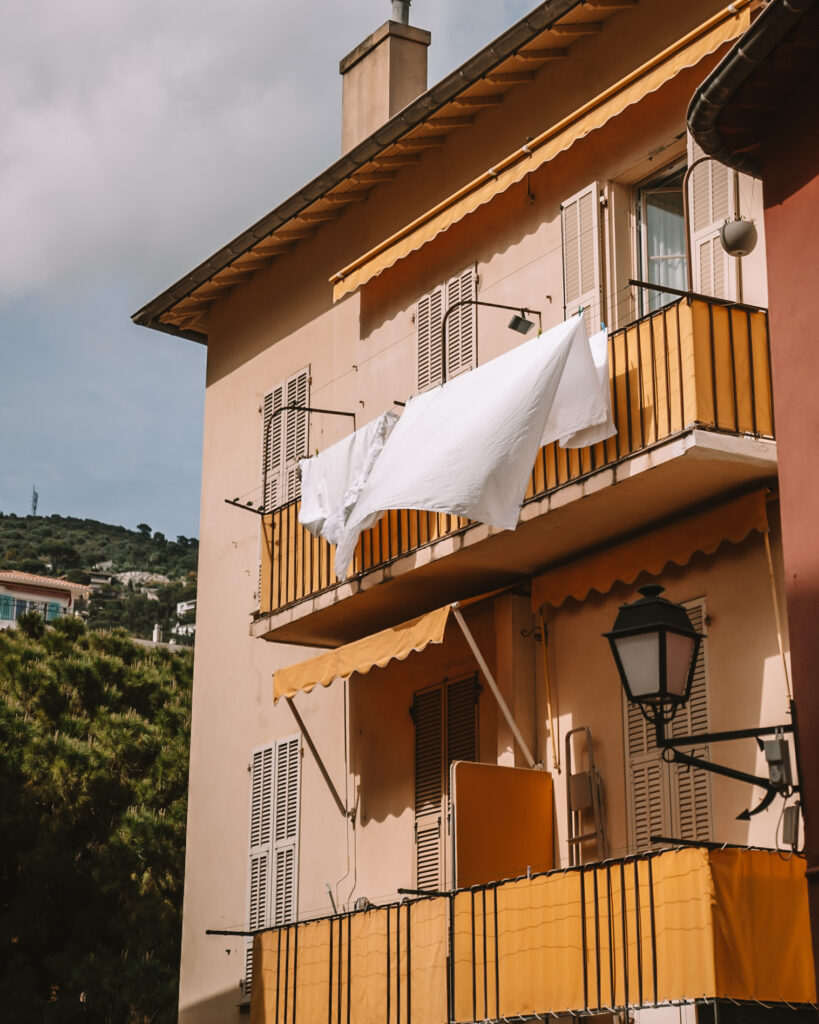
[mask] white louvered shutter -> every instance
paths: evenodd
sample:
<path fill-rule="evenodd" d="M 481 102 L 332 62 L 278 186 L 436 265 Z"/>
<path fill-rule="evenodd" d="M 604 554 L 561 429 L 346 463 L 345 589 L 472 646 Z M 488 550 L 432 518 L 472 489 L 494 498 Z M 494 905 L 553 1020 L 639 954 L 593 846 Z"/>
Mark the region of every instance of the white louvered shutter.
<path fill-rule="evenodd" d="M 444 288 L 438 287 L 418 300 L 416 312 L 417 354 L 417 390 L 422 391 L 434 387 L 441 383 L 442 375 L 442 349 L 441 336 L 444 300 Z"/>
<path fill-rule="evenodd" d="M 284 444 L 284 424 L 285 414 L 274 415 L 284 404 L 284 384 L 280 384 L 265 395 L 263 403 L 262 472 L 262 498 L 265 512 L 270 512 L 282 503 L 282 479 Z"/>
<path fill-rule="evenodd" d="M 476 364 L 476 344 L 477 306 L 470 304 L 457 307 L 447 321 L 446 353 L 447 361 L 447 379 L 451 379 L 459 373 L 473 369 Z M 446 286 L 446 312 L 454 307 L 457 302 L 475 299 L 475 274 L 473 268 L 469 268 L 450 280 Z"/>
<path fill-rule="evenodd" d="M 703 770 L 664 762 L 655 742 L 654 727 L 645 720 L 636 706 L 626 702 L 626 742 L 629 786 L 628 791 L 631 852 L 642 852 L 653 848 L 649 837 L 656 835 L 692 840 L 711 840 L 710 776 Z M 702 644 L 695 669 L 690 699 L 685 708 L 678 710 L 672 722 L 666 728 L 666 737 L 692 735 L 708 731 L 707 681 L 707 654 Z M 705 633 L 705 599 L 683 602 L 694 629 Z M 704 744 L 702 748 L 686 748 L 686 753 L 708 758 L 708 747 Z"/>
<path fill-rule="evenodd" d="M 735 184 L 734 171 L 713 159 L 696 166 L 688 183 L 690 205 L 692 260 L 694 280 L 693 291 L 704 295 L 733 300 L 737 299 L 737 261 L 725 252 L 720 241 L 720 228 L 726 219 L 733 217 L 735 208 L 734 197 Z M 689 166 L 704 153 L 689 135 L 688 140 Z"/>
<path fill-rule="evenodd" d="M 712 840 L 710 774 L 700 769 L 674 764 L 668 766 L 672 804 L 674 836 L 688 840 Z M 707 651 L 702 643 L 698 656 L 689 700 L 686 706 L 678 711 L 665 732 L 668 737 L 706 733 L 709 728 L 707 668 Z M 694 629 L 705 634 L 705 600 L 700 599 L 684 603 Z M 705 743 L 702 747 L 686 748 L 686 753 L 708 759 L 709 747 Z"/>
<path fill-rule="evenodd" d="M 285 491 L 281 502 L 290 501 L 300 496 L 300 478 L 298 468 L 298 461 L 308 456 L 308 439 L 309 414 L 290 409 L 281 417 L 285 420 L 284 433 L 284 481 Z M 307 407 L 309 403 L 309 366 L 286 380 L 286 404 Z"/>
<path fill-rule="evenodd" d="M 444 784 L 443 715 L 443 687 L 437 686 L 431 689 L 417 692 L 414 697 L 413 712 L 415 731 L 415 830 L 416 852 L 416 888 L 436 890 L 440 888 L 443 860 L 443 806 Z"/>
<path fill-rule="evenodd" d="M 276 748 L 274 837 L 273 847 L 275 883 L 272 924 L 279 925 L 292 922 L 296 917 L 299 807 L 300 789 L 300 741 L 298 735 L 278 742 Z"/>
<path fill-rule="evenodd" d="M 598 330 L 603 317 L 602 274 L 600 251 L 598 185 L 594 182 L 561 204 L 561 219 L 563 251 L 564 297 L 564 314 L 567 318 L 576 315 L 579 308 L 583 308 L 587 331 L 591 335 Z"/>
<path fill-rule="evenodd" d="M 250 847 L 249 853 L 248 904 L 248 930 L 255 930 L 266 927 L 269 922 L 270 908 L 272 837 L 272 803 L 274 760 L 274 746 L 268 746 L 252 752 L 251 768 Z M 252 971 L 252 937 L 246 942 L 245 983 L 245 997 L 250 995 Z"/>
<path fill-rule="evenodd" d="M 275 925 L 287 924 L 295 920 L 297 907 L 299 802 L 300 798 L 300 737 L 293 736 L 254 751 L 251 762 L 250 846 L 248 888 L 248 930 L 252 931 Z M 252 938 L 248 938 L 245 954 L 245 974 L 244 993 L 246 998 L 250 997 L 252 977 Z"/>

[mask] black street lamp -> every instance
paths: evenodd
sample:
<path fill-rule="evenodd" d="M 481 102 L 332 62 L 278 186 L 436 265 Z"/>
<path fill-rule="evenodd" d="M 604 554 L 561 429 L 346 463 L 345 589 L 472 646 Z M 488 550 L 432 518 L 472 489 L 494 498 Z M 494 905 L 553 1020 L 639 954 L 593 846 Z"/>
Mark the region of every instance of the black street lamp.
<path fill-rule="evenodd" d="M 686 609 L 660 596 L 665 590 L 661 585 L 647 585 L 638 589 L 642 597 L 633 603 L 621 605 L 613 629 L 605 635 L 609 642 L 627 699 L 637 705 L 644 717 L 655 725 L 670 721 L 678 708 L 686 703 L 689 698 L 697 657 L 703 635 L 692 628 Z"/>
<path fill-rule="evenodd" d="M 790 724 L 666 738 L 664 727 L 688 700 L 703 635 L 692 628 L 686 609 L 660 596 L 665 589 L 657 584 L 638 588 L 642 598 L 621 606 L 612 630 L 603 635 L 609 642 L 626 697 L 655 728 L 657 744 L 665 761 L 687 765 L 762 787 L 766 794 L 757 807 L 742 812 L 737 818 L 744 820 L 768 807 L 777 794 L 789 796 L 801 788 L 793 784 L 789 746 L 784 734 L 794 732 L 795 708 L 792 701 L 790 709 L 792 720 Z M 689 747 L 747 738 L 756 739 L 766 758 L 769 774 L 767 779 L 680 752 L 676 747 Z M 763 742 L 762 737 L 774 737 Z"/>

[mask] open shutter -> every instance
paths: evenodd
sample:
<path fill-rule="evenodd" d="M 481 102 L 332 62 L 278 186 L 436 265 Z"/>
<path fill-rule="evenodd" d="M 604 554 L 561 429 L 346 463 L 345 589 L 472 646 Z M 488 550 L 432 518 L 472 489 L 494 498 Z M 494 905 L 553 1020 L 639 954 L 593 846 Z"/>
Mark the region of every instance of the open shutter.
<path fill-rule="evenodd" d="M 434 387 L 441 383 L 442 375 L 442 350 L 441 335 L 444 300 L 444 288 L 438 287 L 418 300 L 416 314 L 417 348 L 417 390 L 422 391 Z"/>
<path fill-rule="evenodd" d="M 284 478 L 285 492 L 281 501 L 290 501 L 300 496 L 300 478 L 298 470 L 299 460 L 308 456 L 308 438 L 309 414 L 290 409 L 283 416 L 285 421 L 284 434 L 284 447 L 285 457 Z M 286 380 L 286 404 L 307 407 L 309 403 L 309 368 L 305 368 Z"/>
<path fill-rule="evenodd" d="M 262 495 L 265 512 L 270 512 L 281 504 L 282 484 L 284 420 L 286 414 L 273 415 L 284 405 L 284 385 L 280 384 L 265 395 L 263 402 L 262 474 Z"/>
<path fill-rule="evenodd" d="M 418 692 L 414 695 L 413 714 L 415 729 L 415 830 L 416 852 L 416 886 L 421 889 L 438 890 L 441 886 L 443 855 L 443 808 L 444 782 L 443 719 L 443 694 L 441 685 Z"/>
<path fill-rule="evenodd" d="M 704 295 L 733 300 L 737 299 L 737 273 L 736 260 L 727 254 L 722 247 L 719 232 L 724 221 L 734 215 L 735 205 L 734 200 L 735 184 L 734 171 L 715 160 L 707 160 L 694 169 L 688 186 L 690 190 L 692 264 L 694 277 L 693 290 Z M 689 165 L 705 154 L 688 135 Z"/>
<path fill-rule="evenodd" d="M 476 363 L 476 335 L 477 307 L 471 303 L 455 309 L 447 322 L 446 356 L 447 360 L 447 380 L 460 373 L 473 369 Z M 446 286 L 446 310 L 452 309 L 457 302 L 475 299 L 475 276 L 473 268 L 469 268 L 450 280 Z"/>
<path fill-rule="evenodd" d="M 255 930 L 265 927 L 269 922 L 270 904 L 272 836 L 272 802 L 274 759 L 274 746 L 268 746 L 255 751 L 252 756 L 251 765 L 250 847 L 249 856 L 248 907 L 248 930 Z M 245 978 L 244 993 L 246 998 L 250 997 L 252 972 L 252 937 L 246 942 L 245 959 Z"/>
<path fill-rule="evenodd" d="M 564 314 L 566 318 L 574 316 L 581 307 L 589 336 L 598 330 L 603 317 L 602 277 L 600 253 L 598 185 L 594 182 L 561 204 L 561 220 L 563 247 Z"/>

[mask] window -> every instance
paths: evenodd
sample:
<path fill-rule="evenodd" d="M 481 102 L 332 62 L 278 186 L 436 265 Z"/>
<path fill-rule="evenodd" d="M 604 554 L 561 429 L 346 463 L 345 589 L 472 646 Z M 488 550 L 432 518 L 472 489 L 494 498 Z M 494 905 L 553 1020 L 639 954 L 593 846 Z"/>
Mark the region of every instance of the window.
<path fill-rule="evenodd" d="M 252 931 L 271 926 L 286 924 L 295 920 L 297 904 L 298 868 L 298 836 L 300 793 L 300 737 L 294 735 L 253 751 L 250 768 L 251 780 L 250 825 L 248 878 L 248 930 Z M 246 949 L 244 995 L 250 997 L 252 976 L 252 938 L 248 938 Z"/>
<path fill-rule="evenodd" d="M 282 412 L 277 412 L 285 406 L 309 406 L 310 376 L 308 367 L 288 378 L 266 394 L 263 401 L 262 472 L 262 494 L 265 511 L 270 511 L 300 496 L 300 481 L 298 471 L 298 461 L 308 455 L 308 439 L 309 414 L 292 409 Z"/>
<path fill-rule="evenodd" d="M 682 185 L 685 172 L 685 164 L 672 168 L 668 168 L 638 189 L 637 200 L 638 243 L 642 279 L 649 283 L 667 285 L 680 290 L 686 290 L 686 256 Z M 652 312 L 677 297 L 672 294 L 657 291 L 640 289 L 640 313 Z"/>
<path fill-rule="evenodd" d="M 14 617 L 14 599 L 9 595 L 5 594 L 0 596 L 0 620 L 12 620 Z"/>
<path fill-rule="evenodd" d="M 600 206 L 598 185 L 595 181 L 561 204 L 561 222 L 564 290 L 564 317 L 569 318 L 582 309 L 587 331 L 590 336 L 597 331 L 604 318 L 600 246 L 599 213 Z"/>
<path fill-rule="evenodd" d="M 447 884 L 447 840 L 450 834 L 449 767 L 455 761 L 476 761 L 478 756 L 478 697 L 480 692 L 476 675 L 464 678 L 415 692 L 412 712 L 415 728 L 415 810 L 416 884 L 418 888 L 436 890 Z"/>
<path fill-rule="evenodd" d="M 476 297 L 474 268 L 468 268 L 418 300 L 416 311 L 417 357 L 417 388 L 420 392 L 442 384 L 442 370 L 443 342 L 442 333 L 444 316 L 456 303 Z M 447 360 L 447 380 L 476 366 L 476 308 L 472 303 L 456 308 L 447 320 L 446 356 Z"/>
<path fill-rule="evenodd" d="M 692 840 L 711 840 L 711 811 L 709 774 L 703 770 L 665 762 L 655 742 L 654 728 L 643 717 L 637 707 L 626 702 L 626 739 L 631 850 L 638 853 L 652 849 L 651 835 Z M 708 731 L 708 680 L 706 644 L 702 644 L 699 652 L 690 698 L 685 708 L 678 710 L 672 722 L 666 729 L 666 736 L 696 735 Z M 684 603 L 694 629 L 705 633 L 706 611 L 704 598 Z M 688 751 L 695 756 L 708 758 L 708 745 Z"/>

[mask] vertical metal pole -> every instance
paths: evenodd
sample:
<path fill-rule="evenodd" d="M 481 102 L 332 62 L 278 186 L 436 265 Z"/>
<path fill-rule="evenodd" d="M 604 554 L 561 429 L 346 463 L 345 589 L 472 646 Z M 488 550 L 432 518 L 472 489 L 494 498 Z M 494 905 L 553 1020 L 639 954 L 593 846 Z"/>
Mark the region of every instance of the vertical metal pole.
<path fill-rule="evenodd" d="M 689 179 L 694 169 L 700 164 L 715 158 L 708 156 L 702 156 L 692 162 L 687 168 L 682 182 L 684 226 L 686 261 L 687 279 L 686 286 L 689 291 L 693 291 L 693 263 L 692 244 L 690 226 L 690 208 L 688 190 Z"/>

